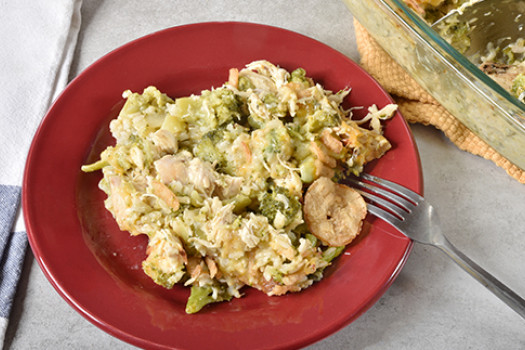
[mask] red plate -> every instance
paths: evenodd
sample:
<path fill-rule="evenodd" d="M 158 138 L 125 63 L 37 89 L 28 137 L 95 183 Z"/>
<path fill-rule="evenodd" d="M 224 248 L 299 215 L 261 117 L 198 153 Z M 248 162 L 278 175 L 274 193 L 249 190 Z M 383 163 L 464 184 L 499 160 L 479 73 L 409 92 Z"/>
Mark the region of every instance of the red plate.
<path fill-rule="evenodd" d="M 23 205 L 30 244 L 41 268 L 54 287 L 73 307 L 94 324 L 120 339 L 144 348 L 217 349 L 246 349 L 295 348 L 313 343 L 345 326 L 365 311 L 384 293 L 401 269 L 412 246 L 410 241 L 383 222 L 368 217 L 364 232 L 328 270 L 324 279 L 303 292 L 279 297 L 270 297 L 247 287 L 244 298 L 214 305 L 195 315 L 186 315 L 183 309 L 190 290 L 182 287 L 166 290 L 154 284 L 141 270 L 140 263 L 145 256 L 146 239 L 119 231 L 113 219 L 103 206 L 104 195 L 97 187 L 101 173 L 83 174 L 80 170 L 81 165 L 97 157 L 100 150 L 112 142 L 107 129 L 109 120 L 115 117 L 122 103 L 121 93 L 126 90 L 140 91 L 153 84 L 174 98 L 221 85 L 227 79 L 229 67 L 242 67 L 253 60 L 266 59 L 287 69 L 305 68 L 308 74 L 327 88 L 335 91 L 347 87 L 352 87 L 347 106 L 386 105 L 392 101 L 376 82 L 355 63 L 340 53 L 314 40 L 283 29 L 248 23 L 203 23 L 170 28 L 134 41 L 108 54 L 80 74 L 65 90 L 46 115 L 35 137 L 29 155 L 23 186 Z M 417 150 L 409 129 L 400 114 L 387 123 L 385 133 L 394 146 L 383 158 L 367 167 L 367 171 L 402 184 L 421 193 L 422 179 Z"/>

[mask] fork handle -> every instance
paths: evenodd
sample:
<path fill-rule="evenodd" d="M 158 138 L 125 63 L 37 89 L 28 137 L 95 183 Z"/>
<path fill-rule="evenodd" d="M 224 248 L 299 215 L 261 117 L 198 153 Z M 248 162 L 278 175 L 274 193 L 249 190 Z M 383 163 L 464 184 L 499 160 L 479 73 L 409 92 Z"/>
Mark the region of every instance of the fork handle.
<path fill-rule="evenodd" d="M 446 238 L 436 246 L 451 258 L 462 268 L 509 306 L 522 317 L 525 318 L 525 300 L 473 261 L 460 251 L 451 243 Z"/>

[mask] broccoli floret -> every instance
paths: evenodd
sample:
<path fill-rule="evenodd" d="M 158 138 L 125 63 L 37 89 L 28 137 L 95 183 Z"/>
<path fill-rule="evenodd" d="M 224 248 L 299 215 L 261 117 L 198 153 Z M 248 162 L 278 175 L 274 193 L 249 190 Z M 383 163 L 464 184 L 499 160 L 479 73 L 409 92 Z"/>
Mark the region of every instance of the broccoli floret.
<path fill-rule="evenodd" d="M 298 68 L 291 72 L 289 81 L 303 84 L 307 87 L 313 86 L 311 81 L 306 75 L 306 71 L 302 68 Z"/>
<path fill-rule="evenodd" d="M 213 290 L 211 286 L 201 287 L 194 284 L 191 289 L 191 293 L 186 305 L 185 313 L 191 314 L 195 313 L 199 311 L 208 304 L 216 302 L 227 301 L 231 300 L 232 295 L 227 292 L 227 288 L 222 286 L 219 287 L 219 293 L 217 293 L 216 298 L 213 298 Z"/>
<path fill-rule="evenodd" d="M 343 252 L 345 248 L 345 246 L 340 246 L 338 247 L 330 247 L 323 251 L 322 258 L 327 262 L 331 262 Z"/>
<path fill-rule="evenodd" d="M 308 131 L 312 133 L 316 133 L 320 131 L 325 128 L 337 126 L 340 124 L 341 120 L 339 115 L 335 114 L 330 114 L 320 110 L 310 115 L 309 115 L 306 123 L 306 127 Z"/>
<path fill-rule="evenodd" d="M 221 126 L 230 122 L 234 120 L 234 119 L 238 120 L 241 118 L 241 114 L 240 109 L 241 103 L 233 92 L 233 91 L 226 89 L 219 89 L 211 91 L 209 98 L 210 106 L 214 110 L 217 120 L 218 125 Z"/>
<path fill-rule="evenodd" d="M 223 154 L 217 149 L 216 144 L 221 141 L 224 137 L 224 129 L 221 128 L 210 131 L 204 135 L 200 142 L 196 145 L 193 151 L 194 155 L 203 160 L 211 163 L 216 165 L 218 170 L 223 170 L 226 165 L 226 160 Z"/>
<path fill-rule="evenodd" d="M 280 212 L 285 218 L 284 226 L 288 225 L 295 217 L 301 208 L 301 205 L 298 198 L 291 196 L 289 192 L 284 188 L 276 186 L 271 188 L 260 196 L 259 201 L 259 212 L 266 217 L 267 217 L 270 223 L 274 223 L 276 217 Z"/>
<path fill-rule="evenodd" d="M 238 89 L 241 91 L 246 91 L 249 89 L 255 89 L 255 86 L 248 77 L 244 76 L 240 76 L 242 77 L 239 77 L 238 85 Z"/>

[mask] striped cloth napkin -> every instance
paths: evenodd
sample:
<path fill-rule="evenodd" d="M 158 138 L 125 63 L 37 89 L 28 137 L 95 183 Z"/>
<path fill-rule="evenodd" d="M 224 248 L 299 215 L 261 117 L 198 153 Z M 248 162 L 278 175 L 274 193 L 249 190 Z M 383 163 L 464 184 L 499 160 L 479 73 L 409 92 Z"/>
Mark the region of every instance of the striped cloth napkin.
<path fill-rule="evenodd" d="M 67 84 L 69 71 L 80 26 L 80 12 L 81 0 L 47 0 L 43 1 L 23 0 L 4 2 L 0 14 L 0 74 L 1 80 L 0 89 L 0 271 L 0 348 L 3 344 L 9 316 L 20 275 L 27 246 L 27 237 L 23 223 L 20 205 L 21 186 L 26 158 L 32 138 L 41 120 L 52 102 Z"/>

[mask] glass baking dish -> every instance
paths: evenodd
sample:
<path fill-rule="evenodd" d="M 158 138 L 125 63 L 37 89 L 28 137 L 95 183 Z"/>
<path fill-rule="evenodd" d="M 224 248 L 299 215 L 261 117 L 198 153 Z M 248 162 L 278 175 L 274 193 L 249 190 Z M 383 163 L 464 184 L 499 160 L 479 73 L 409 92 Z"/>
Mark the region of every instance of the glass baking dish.
<path fill-rule="evenodd" d="M 403 0 L 343 0 L 353 15 L 388 54 L 399 64 L 425 89 L 454 116 L 468 128 L 491 146 L 498 152 L 521 169 L 525 171 L 525 105 L 505 90 L 444 40 L 422 19 L 404 4 Z"/>

